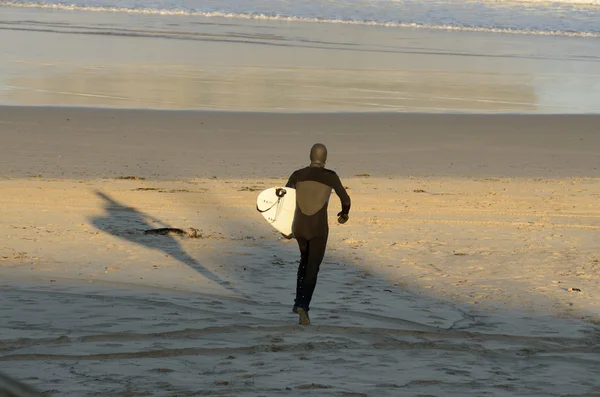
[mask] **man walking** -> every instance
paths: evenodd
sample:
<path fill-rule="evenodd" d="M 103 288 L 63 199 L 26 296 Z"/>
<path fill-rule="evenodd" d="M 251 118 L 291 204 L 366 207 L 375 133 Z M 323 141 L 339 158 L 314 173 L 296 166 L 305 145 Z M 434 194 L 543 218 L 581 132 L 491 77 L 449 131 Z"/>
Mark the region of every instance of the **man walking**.
<path fill-rule="evenodd" d="M 320 266 L 325 254 L 329 230 L 327 214 L 329 200 L 332 188 L 341 200 L 342 211 L 338 213 L 338 223 L 343 224 L 348 220 L 351 201 L 338 176 L 334 171 L 326 169 L 327 150 L 324 144 L 316 143 L 310 150 L 310 166 L 295 171 L 290 177 L 286 186 L 296 189 L 296 209 L 292 228 L 292 232 L 298 243 L 301 257 L 298 270 L 296 296 L 293 312 L 299 314 L 299 323 L 303 325 L 310 325 L 310 320 L 308 315 L 309 307 L 316 284 Z"/>

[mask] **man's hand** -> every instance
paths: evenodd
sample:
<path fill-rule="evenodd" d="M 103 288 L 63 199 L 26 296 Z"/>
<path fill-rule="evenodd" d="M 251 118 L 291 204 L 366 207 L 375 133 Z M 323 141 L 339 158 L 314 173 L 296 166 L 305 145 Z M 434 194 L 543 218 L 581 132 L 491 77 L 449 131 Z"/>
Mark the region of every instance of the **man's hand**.
<path fill-rule="evenodd" d="M 350 216 L 342 211 L 337 214 L 338 218 L 338 223 L 343 224 L 347 222 Z"/>

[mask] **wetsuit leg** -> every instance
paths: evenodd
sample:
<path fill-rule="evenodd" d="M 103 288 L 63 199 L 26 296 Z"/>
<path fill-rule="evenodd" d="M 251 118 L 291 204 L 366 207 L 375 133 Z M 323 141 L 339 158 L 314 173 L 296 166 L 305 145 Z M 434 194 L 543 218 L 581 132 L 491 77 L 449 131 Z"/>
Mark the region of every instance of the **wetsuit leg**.
<path fill-rule="evenodd" d="M 315 237 L 308 241 L 306 245 L 307 249 L 307 258 L 306 263 L 303 267 L 302 278 L 298 277 L 298 284 L 300 287 L 297 292 L 297 306 L 301 307 L 308 311 L 314 290 L 316 286 L 319 269 L 325 254 L 328 236 L 326 235 L 319 237 Z M 299 268 L 299 277 L 301 274 Z"/>
<path fill-rule="evenodd" d="M 294 306 L 299 306 L 301 302 L 302 290 L 303 281 L 305 277 L 306 270 L 306 266 L 308 259 L 308 241 L 304 238 L 296 236 L 296 238 L 300 251 L 301 256 L 300 263 L 298 268 L 297 279 L 296 298 L 294 302 Z"/>

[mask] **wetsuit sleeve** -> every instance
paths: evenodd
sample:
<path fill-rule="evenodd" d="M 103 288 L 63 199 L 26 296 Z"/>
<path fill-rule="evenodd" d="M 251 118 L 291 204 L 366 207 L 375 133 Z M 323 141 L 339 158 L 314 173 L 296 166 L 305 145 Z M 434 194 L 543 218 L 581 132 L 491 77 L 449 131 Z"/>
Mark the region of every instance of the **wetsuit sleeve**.
<path fill-rule="evenodd" d="M 296 188 L 297 180 L 297 172 L 294 172 L 289 178 L 287 183 L 285 187 Z"/>
<path fill-rule="evenodd" d="M 342 213 L 349 214 L 350 209 L 351 205 L 351 201 L 349 196 L 346 190 L 343 186 L 339 177 L 335 174 L 333 185 L 334 190 L 340 199 L 342 207 Z"/>

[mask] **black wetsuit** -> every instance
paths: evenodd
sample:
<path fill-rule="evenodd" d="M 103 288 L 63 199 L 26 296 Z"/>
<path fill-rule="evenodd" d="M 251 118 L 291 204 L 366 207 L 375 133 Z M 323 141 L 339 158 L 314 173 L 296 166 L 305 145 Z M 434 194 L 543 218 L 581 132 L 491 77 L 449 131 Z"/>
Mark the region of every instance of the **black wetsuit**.
<path fill-rule="evenodd" d="M 350 209 L 351 201 L 338 176 L 335 172 L 324 168 L 311 166 L 297 170 L 290 177 L 286 186 L 296 188 L 296 209 L 292 229 L 293 234 L 298 243 L 301 255 L 297 278 L 297 287 L 295 305 L 308 311 L 315 287 L 320 266 L 325 254 L 329 230 L 328 221 L 328 204 L 332 189 L 336 192 L 341 201 L 343 213 L 347 215 Z"/>

